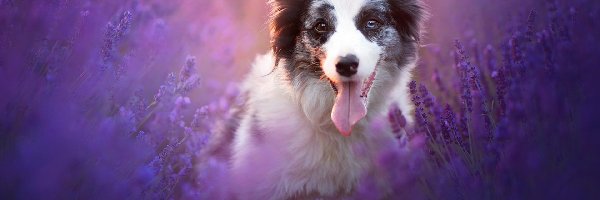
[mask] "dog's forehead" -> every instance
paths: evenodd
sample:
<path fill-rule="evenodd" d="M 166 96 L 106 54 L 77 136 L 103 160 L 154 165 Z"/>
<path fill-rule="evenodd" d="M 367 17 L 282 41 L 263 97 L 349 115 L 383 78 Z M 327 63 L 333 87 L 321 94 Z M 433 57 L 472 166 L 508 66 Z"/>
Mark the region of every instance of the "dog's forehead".
<path fill-rule="evenodd" d="M 357 16 L 365 7 L 370 7 L 376 5 L 383 5 L 386 0 L 313 0 L 310 6 L 310 9 L 313 10 L 319 9 L 325 7 L 331 7 L 336 17 L 341 18 L 353 18 Z"/>
<path fill-rule="evenodd" d="M 361 8 L 365 5 L 366 1 L 367 0 L 326 0 L 326 2 L 332 6 L 334 11 L 334 14 L 339 18 L 354 18 L 360 12 Z"/>

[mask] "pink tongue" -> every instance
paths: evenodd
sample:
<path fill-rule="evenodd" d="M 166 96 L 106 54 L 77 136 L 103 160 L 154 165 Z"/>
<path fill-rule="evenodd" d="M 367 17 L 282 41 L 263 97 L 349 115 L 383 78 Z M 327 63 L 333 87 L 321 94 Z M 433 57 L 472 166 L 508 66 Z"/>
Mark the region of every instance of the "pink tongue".
<path fill-rule="evenodd" d="M 336 127 L 342 135 L 347 136 L 351 134 L 352 127 L 361 119 L 366 115 L 366 108 L 363 100 L 360 96 L 360 89 L 357 82 L 344 82 L 344 83 L 336 85 L 338 92 L 332 111 L 331 118 Z"/>

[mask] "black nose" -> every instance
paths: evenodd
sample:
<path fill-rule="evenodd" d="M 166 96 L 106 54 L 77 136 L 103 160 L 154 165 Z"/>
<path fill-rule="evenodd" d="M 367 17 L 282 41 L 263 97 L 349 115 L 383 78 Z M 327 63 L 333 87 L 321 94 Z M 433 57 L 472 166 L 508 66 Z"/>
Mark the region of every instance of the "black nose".
<path fill-rule="evenodd" d="M 339 74 L 343 76 L 350 77 L 356 74 L 359 63 L 359 62 L 358 58 L 354 55 L 349 55 L 347 56 L 341 57 L 337 64 L 336 65 L 336 70 Z"/>

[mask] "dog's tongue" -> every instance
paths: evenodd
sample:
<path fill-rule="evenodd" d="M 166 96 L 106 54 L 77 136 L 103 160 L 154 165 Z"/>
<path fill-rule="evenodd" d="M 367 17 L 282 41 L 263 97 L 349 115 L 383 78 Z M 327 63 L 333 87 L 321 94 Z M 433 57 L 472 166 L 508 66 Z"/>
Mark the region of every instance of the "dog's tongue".
<path fill-rule="evenodd" d="M 347 136 L 351 134 L 352 127 L 361 119 L 366 115 L 366 107 L 363 100 L 360 96 L 360 87 L 359 83 L 355 82 L 344 82 L 336 85 L 338 92 L 332 111 L 331 118 L 336 127 L 342 135 Z"/>

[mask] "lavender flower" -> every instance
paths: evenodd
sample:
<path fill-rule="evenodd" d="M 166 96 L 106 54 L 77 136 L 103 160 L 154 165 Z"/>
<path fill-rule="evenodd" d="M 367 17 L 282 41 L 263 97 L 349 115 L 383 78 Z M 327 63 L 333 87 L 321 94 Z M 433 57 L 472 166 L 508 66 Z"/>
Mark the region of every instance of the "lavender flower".
<path fill-rule="evenodd" d="M 487 45 L 484 51 L 484 55 L 485 64 L 486 66 L 488 71 L 491 72 L 497 69 L 495 55 L 496 53 L 494 47 L 491 45 Z"/>
<path fill-rule="evenodd" d="M 425 119 L 424 121 L 426 121 L 439 120 L 442 112 L 437 103 L 434 96 L 430 93 L 424 85 L 420 84 L 418 90 L 419 94 L 422 99 L 423 108 L 423 112 L 421 117 Z M 436 133 L 438 132 L 434 124 L 432 123 L 427 123 L 428 125 L 428 130 L 432 133 L 432 137 L 436 138 L 438 137 Z"/>
<path fill-rule="evenodd" d="M 563 13 L 559 10 L 559 6 L 557 1 L 556 0 L 552 0 L 547 2 L 548 13 L 548 17 L 550 21 L 549 29 L 553 36 L 557 39 L 564 41 L 570 41 L 571 37 L 568 30 L 567 31 L 567 26 L 563 21 Z"/>
<path fill-rule="evenodd" d="M 415 106 L 415 114 L 417 118 L 417 129 L 414 129 L 419 133 L 427 133 L 429 137 L 433 138 L 432 133 L 429 129 L 428 115 L 426 112 L 420 95 L 418 94 L 416 81 L 411 81 L 409 84 L 409 90 L 412 97 L 411 100 Z"/>
<path fill-rule="evenodd" d="M 238 84 L 259 44 L 257 25 L 262 24 L 264 9 L 257 0 L 233 2 L 215 0 L 199 1 L 24 1 L 0 0 L 0 110 L 0 199 L 228 199 L 227 176 L 228 163 L 211 159 L 201 159 L 199 153 L 210 139 L 218 121 L 232 117 L 224 112 L 243 104 Z M 392 130 L 383 127 L 387 119 L 370 119 L 370 136 L 390 131 L 399 139 L 382 141 L 383 151 L 370 156 L 384 177 L 377 180 L 369 174 L 358 182 L 352 199 L 595 199 L 598 195 L 592 186 L 599 185 L 595 169 L 600 161 L 589 152 L 598 152 L 597 116 L 597 67 L 600 57 L 596 55 L 598 24 L 600 5 L 590 0 L 506 1 L 486 1 L 467 0 L 446 4 L 429 2 L 434 14 L 428 24 L 429 33 L 422 43 L 428 50 L 420 52 L 419 67 L 414 72 L 415 82 L 410 83 L 411 102 L 415 105 L 415 130 L 408 126 L 405 117 L 406 111 L 393 104 L 386 116 Z M 391 196 L 385 196 L 379 181 L 386 181 Z M 453 42 L 450 37 L 470 42 L 467 49 L 458 40 Z M 203 13 L 185 8 L 203 7 Z"/>
<path fill-rule="evenodd" d="M 200 81 L 200 78 L 196 70 L 196 58 L 191 56 L 188 56 L 188 57 L 185 64 L 182 68 L 180 72 L 179 77 L 177 88 L 178 92 L 182 94 L 183 95 L 187 94 L 191 90 L 199 85 Z"/>
<path fill-rule="evenodd" d="M 397 104 L 393 104 L 390 109 L 388 113 L 388 119 L 391 125 L 392 131 L 396 136 L 398 138 L 402 137 L 402 132 L 406 126 L 407 121 L 402 112 Z"/>
<path fill-rule="evenodd" d="M 448 143 L 454 142 L 458 144 L 467 151 L 467 143 L 468 142 L 463 139 L 462 135 L 459 134 L 458 129 L 456 122 L 456 117 L 450 106 L 451 105 L 446 105 L 445 109 L 444 110 L 444 115 L 442 116 L 441 131 L 445 142 Z"/>
<path fill-rule="evenodd" d="M 488 103 L 487 91 L 481 81 L 481 76 L 480 71 L 478 67 L 471 64 L 469 61 L 463 46 L 457 39 L 455 42 L 455 46 L 457 49 L 457 53 L 461 59 L 460 58 L 461 68 L 463 69 L 462 73 L 464 73 L 463 81 L 466 81 L 468 75 L 469 84 L 463 82 L 463 87 L 470 85 L 475 92 L 477 98 L 480 102 L 481 117 L 482 115 L 490 140 L 492 137 L 493 129 L 492 118 L 491 120 L 490 109 L 491 109 Z M 463 98 L 465 102 L 467 111 L 470 113 L 472 108 L 472 103 L 471 88 L 463 88 Z M 463 125 L 468 119 L 463 119 Z M 465 130 L 467 129 L 465 125 Z"/>
<path fill-rule="evenodd" d="M 457 40 L 455 40 L 456 55 L 456 59 L 457 66 L 459 70 L 459 74 L 461 78 L 460 82 L 461 84 L 461 98 L 463 106 L 463 113 L 472 113 L 472 106 L 471 85 L 469 80 L 470 68 L 469 70 L 470 63 L 465 53 L 464 48 L 461 43 Z"/>
<path fill-rule="evenodd" d="M 534 42 L 535 36 L 535 24 L 537 12 L 535 10 L 531 10 L 528 16 L 527 23 L 527 28 L 526 35 L 527 39 L 530 43 L 533 42 Z"/>
<path fill-rule="evenodd" d="M 122 38 L 125 34 L 131 25 L 132 18 L 133 14 L 129 11 L 124 11 L 120 16 L 116 23 L 117 24 L 110 22 L 107 24 L 104 41 L 104 44 L 101 50 L 102 57 L 104 62 L 108 62 L 112 57 L 112 53 L 117 43 L 121 41 Z"/>
<path fill-rule="evenodd" d="M 438 87 L 437 89 L 441 92 L 446 92 L 446 88 L 444 84 L 442 82 L 441 77 L 438 70 L 436 69 L 435 68 L 431 78 L 431 82 L 436 83 L 434 84 Z"/>
<path fill-rule="evenodd" d="M 493 71 L 491 76 L 494 80 L 496 87 L 496 96 L 498 100 L 498 108 L 497 108 L 499 117 L 500 116 L 504 116 L 506 112 L 506 104 L 505 95 L 508 87 L 508 83 L 506 79 L 505 70 L 503 69 L 499 69 L 495 71 Z"/>
<path fill-rule="evenodd" d="M 525 69 L 523 58 L 524 55 L 523 55 L 518 36 L 513 36 L 509 41 L 509 45 L 511 53 L 511 59 L 514 63 L 514 68 L 515 66 L 517 71 L 517 75 L 522 76 L 525 72 L 524 73 Z"/>

